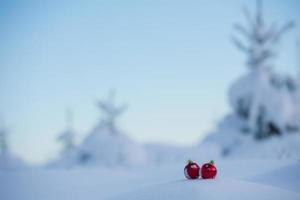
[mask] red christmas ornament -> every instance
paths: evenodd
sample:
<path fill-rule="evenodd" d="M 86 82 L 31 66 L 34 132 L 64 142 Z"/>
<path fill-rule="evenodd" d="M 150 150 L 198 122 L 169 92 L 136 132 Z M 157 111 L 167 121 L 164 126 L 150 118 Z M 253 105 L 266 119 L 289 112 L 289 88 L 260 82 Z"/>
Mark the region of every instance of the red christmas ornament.
<path fill-rule="evenodd" d="M 203 164 L 201 168 L 201 175 L 203 179 L 214 179 L 217 173 L 217 169 L 214 164 L 214 161 L 213 160 L 208 163 Z"/>
<path fill-rule="evenodd" d="M 188 179 L 195 179 L 199 178 L 200 167 L 197 164 L 190 160 L 188 160 L 188 164 L 185 166 L 184 171 L 185 177 Z"/>

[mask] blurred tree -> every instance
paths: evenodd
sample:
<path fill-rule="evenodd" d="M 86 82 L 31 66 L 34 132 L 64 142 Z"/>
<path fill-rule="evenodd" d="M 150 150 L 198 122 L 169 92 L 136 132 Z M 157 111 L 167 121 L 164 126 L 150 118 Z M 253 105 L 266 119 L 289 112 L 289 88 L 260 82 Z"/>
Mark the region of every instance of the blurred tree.
<path fill-rule="evenodd" d="M 296 59 L 297 65 L 296 63 L 298 71 L 300 77 L 300 37 L 299 37 L 296 43 Z"/>
<path fill-rule="evenodd" d="M 63 153 L 67 154 L 73 150 L 75 146 L 74 137 L 75 139 L 75 133 L 73 129 L 73 113 L 69 108 L 66 112 L 66 130 L 59 135 L 58 140 L 63 143 Z"/>
<path fill-rule="evenodd" d="M 0 157 L 7 154 L 8 150 L 7 136 L 7 132 L 4 127 L 0 127 Z"/>
<path fill-rule="evenodd" d="M 115 102 L 115 90 L 114 92 L 113 90 L 109 92 L 108 98 L 104 100 L 100 100 L 97 104 L 98 106 L 101 110 L 104 113 L 105 117 L 103 120 L 103 121 L 106 125 L 112 134 L 114 134 L 118 132 L 117 130 L 116 132 L 116 119 L 127 109 L 128 105 L 125 104 L 120 106 L 117 106 Z"/>
<path fill-rule="evenodd" d="M 258 139 L 281 134 L 289 127 L 297 127 L 294 119 L 295 113 L 293 97 L 297 87 L 297 84 L 294 78 L 290 76 L 282 76 L 272 71 L 271 67 L 273 63 L 271 61 L 277 56 L 276 47 L 283 34 L 295 26 L 294 22 L 288 22 L 281 26 L 277 26 L 276 23 L 269 25 L 265 22 L 263 11 L 262 0 L 257 0 L 257 6 L 255 16 L 251 15 L 248 8 L 244 7 L 243 11 L 247 22 L 247 27 L 240 24 L 235 24 L 234 28 L 245 40 L 245 42 L 235 36 L 231 38 L 236 47 L 247 55 L 247 64 L 251 70 L 249 71 L 248 75 L 240 79 L 231 87 L 230 94 L 231 103 L 239 117 L 247 122 L 246 130 L 250 130 Z"/>

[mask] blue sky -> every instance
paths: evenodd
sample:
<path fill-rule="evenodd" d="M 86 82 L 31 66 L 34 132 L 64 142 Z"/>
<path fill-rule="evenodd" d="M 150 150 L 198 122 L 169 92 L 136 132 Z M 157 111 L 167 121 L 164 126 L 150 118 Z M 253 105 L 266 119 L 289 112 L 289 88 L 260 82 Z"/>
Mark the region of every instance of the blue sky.
<path fill-rule="evenodd" d="M 133 1 L 95 1 L 0 1 L 0 114 L 9 130 L 12 151 L 33 163 L 40 163 L 56 156 L 60 148 L 55 139 L 58 133 L 65 129 L 65 110 L 70 107 L 74 113 L 74 125 L 80 141 L 97 122 L 102 115 L 95 105 L 97 99 L 105 98 L 110 89 L 116 89 L 119 102 L 129 103 L 130 107 L 120 121 L 121 127 L 131 136 L 141 142 L 162 142 L 185 145 L 195 144 L 201 140 L 230 109 L 227 103 L 227 90 L 231 83 L 242 74 L 247 72 L 244 56 L 233 47 L 229 40 L 230 35 L 234 33 L 231 26 L 236 22 L 245 22 L 241 9 L 243 5 L 248 5 L 254 11 L 255 1 L 234 0 L 224 1 L 219 0 L 177 1 Z M 295 41 L 299 36 L 300 2 L 296 0 L 278 1 L 266 0 L 264 4 L 268 21 L 276 21 L 282 23 L 293 18 L 299 26 L 289 33 L 280 44 L 281 53 L 276 63 L 277 70 L 296 74 L 296 60 Z"/>

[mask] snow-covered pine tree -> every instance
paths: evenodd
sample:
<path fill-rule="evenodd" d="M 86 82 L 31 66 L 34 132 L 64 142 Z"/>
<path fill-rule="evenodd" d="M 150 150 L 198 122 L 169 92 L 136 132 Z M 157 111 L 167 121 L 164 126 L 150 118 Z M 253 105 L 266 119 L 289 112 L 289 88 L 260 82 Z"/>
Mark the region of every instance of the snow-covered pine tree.
<path fill-rule="evenodd" d="M 58 137 L 58 139 L 63 145 L 63 152 L 67 152 L 71 150 L 75 147 L 75 141 L 74 143 L 75 134 L 73 128 L 73 114 L 71 110 L 67 110 L 66 113 L 66 127 L 65 131 L 61 133 Z"/>
<path fill-rule="evenodd" d="M 295 111 L 296 111 L 296 115 L 295 119 L 297 122 L 299 128 L 300 126 L 300 36 L 296 42 L 296 59 L 297 75 L 295 82 L 295 88 L 294 101 L 296 106 Z"/>
<path fill-rule="evenodd" d="M 300 77 L 300 35 L 298 39 L 296 42 L 296 63 L 299 79 Z"/>
<path fill-rule="evenodd" d="M 78 151 L 78 147 L 76 146 L 75 141 L 76 132 L 74 131 L 73 122 L 73 113 L 71 109 L 67 109 L 66 111 L 65 118 L 65 122 L 66 126 L 64 130 L 59 134 L 58 135 L 56 139 L 61 144 L 62 148 L 59 155 L 58 156 L 55 160 L 53 160 L 46 164 L 47 167 L 55 167 L 70 168 L 76 166 L 77 162 Z"/>
<path fill-rule="evenodd" d="M 147 155 L 144 148 L 129 137 L 125 132 L 121 130 L 117 122 L 123 112 L 127 109 L 127 105 L 117 105 L 115 101 L 115 92 L 111 91 L 106 99 L 97 102 L 97 107 L 100 108 L 101 113 L 103 114 L 99 121 L 86 136 L 81 143 L 78 148 L 78 156 L 77 160 L 78 164 L 83 165 L 92 165 L 121 166 L 131 166 L 145 164 Z"/>
<path fill-rule="evenodd" d="M 3 156 L 5 156 L 8 152 L 7 134 L 7 132 L 4 126 L 1 126 L 0 129 L 0 157 Z"/>
<path fill-rule="evenodd" d="M 263 17 L 262 2 L 257 2 L 257 11 L 256 16 L 252 18 L 247 8 L 244 9 L 244 13 L 247 19 L 249 25 L 248 29 L 240 25 L 235 25 L 235 29 L 244 36 L 246 37 L 247 44 L 241 42 L 241 40 L 233 39 L 234 44 L 241 50 L 246 53 L 249 70 L 231 85 L 229 89 L 229 101 L 233 111 L 226 115 L 219 123 L 215 130 L 204 139 L 203 143 L 213 144 L 221 147 L 220 151 L 223 156 L 234 158 L 294 158 L 298 159 L 300 150 L 299 140 L 300 126 L 300 72 L 298 80 L 291 76 L 283 76 L 278 74 L 271 68 L 273 59 L 276 55 L 276 45 L 282 35 L 295 25 L 290 22 L 279 28 L 275 26 L 267 26 Z M 256 141 L 263 138 L 269 138 L 263 141 Z M 269 137 L 274 135 L 280 135 L 280 137 Z"/>
<path fill-rule="evenodd" d="M 91 132 L 83 141 L 83 144 L 81 144 L 81 148 L 78 157 L 78 162 L 81 164 L 85 164 L 90 162 L 98 157 L 96 154 L 100 153 L 104 153 L 102 145 L 112 145 L 105 142 L 108 136 L 118 140 L 118 137 L 123 137 L 120 135 L 120 131 L 117 125 L 117 120 L 121 115 L 127 108 L 127 105 L 122 105 L 120 106 L 116 104 L 116 98 L 115 100 L 116 93 L 114 90 L 110 90 L 108 94 L 107 98 L 97 101 L 96 104 L 102 114 L 101 118 L 97 125 Z M 121 156 L 122 152 L 118 155 Z M 96 147 L 100 147 L 97 150 Z"/>
<path fill-rule="evenodd" d="M 0 169 L 3 170 L 8 170 L 21 169 L 26 168 L 26 164 L 20 159 L 11 152 L 9 147 L 8 138 L 8 132 L 5 126 L 3 121 L 1 121 L 0 124 Z"/>
<path fill-rule="evenodd" d="M 293 22 L 288 22 L 279 27 L 274 23 L 271 25 L 267 25 L 264 18 L 262 1 L 258 0 L 257 3 L 257 10 L 255 16 L 252 17 L 247 7 L 244 8 L 244 14 L 248 24 L 248 28 L 240 24 L 235 24 L 234 29 L 242 36 L 246 39 L 246 43 L 234 36 L 232 38 L 234 45 L 240 50 L 247 55 L 247 64 L 250 69 L 250 74 L 247 76 L 241 79 L 231 87 L 230 94 L 230 101 L 236 113 L 243 119 L 247 121 L 248 127 L 243 129 L 254 133 L 256 138 L 263 138 L 275 134 L 279 134 L 288 126 L 292 126 L 289 121 L 292 115 L 291 107 L 293 107 L 291 97 L 285 90 L 293 91 L 295 86 L 293 78 L 288 77 L 284 79 L 271 71 L 272 63 L 277 54 L 276 47 L 282 36 L 282 35 L 295 26 Z M 275 115 L 279 115 L 281 117 L 275 117 Z M 284 113 L 278 113 L 282 111 Z"/>
<path fill-rule="evenodd" d="M 116 121 L 123 112 L 126 111 L 127 107 L 128 107 L 126 104 L 119 106 L 116 105 L 115 98 L 115 91 L 111 90 L 109 93 L 108 98 L 103 100 L 98 101 L 97 105 L 100 109 L 102 112 L 104 116 L 104 119 L 102 119 L 102 122 L 105 123 L 109 130 L 110 130 L 111 134 L 117 134 L 116 124 L 117 122 Z"/>

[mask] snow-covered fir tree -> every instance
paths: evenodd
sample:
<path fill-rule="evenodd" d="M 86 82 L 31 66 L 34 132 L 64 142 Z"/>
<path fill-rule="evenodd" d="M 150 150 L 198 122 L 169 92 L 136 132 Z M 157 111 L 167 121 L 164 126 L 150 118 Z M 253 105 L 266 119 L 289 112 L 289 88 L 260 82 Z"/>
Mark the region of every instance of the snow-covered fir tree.
<path fill-rule="evenodd" d="M 76 133 L 75 132 L 73 126 L 73 113 L 71 110 L 67 110 L 66 113 L 66 127 L 64 131 L 57 137 L 58 141 L 62 144 L 62 149 L 59 163 L 64 166 L 69 167 L 71 167 L 73 164 L 74 166 L 74 160 L 76 155 L 75 138 Z"/>
<path fill-rule="evenodd" d="M 8 132 L 4 125 L 3 121 L 1 124 L 0 122 L 0 170 L 7 170 L 24 169 L 26 166 L 24 162 L 12 153 L 11 152 L 9 149 L 8 138 Z"/>
<path fill-rule="evenodd" d="M 262 1 L 257 1 L 257 10 L 256 14 L 253 18 L 248 9 L 244 8 L 244 13 L 248 23 L 248 28 L 236 23 L 233 27 L 246 39 L 247 44 L 233 36 L 233 41 L 236 47 L 247 55 L 247 64 L 250 68 L 250 72 L 233 84 L 230 90 L 230 102 L 236 113 L 247 122 L 247 126 L 244 131 L 254 132 L 256 138 L 264 138 L 272 135 L 281 134 L 285 131 L 294 130 L 298 128 L 293 118 L 295 113 L 293 113 L 294 104 L 291 93 L 295 91 L 297 86 L 294 79 L 289 76 L 280 76 L 274 72 L 272 68 L 274 59 L 278 53 L 276 46 L 280 40 L 283 34 L 294 26 L 294 22 L 289 22 L 278 28 L 275 23 L 269 26 L 264 19 Z"/>
<path fill-rule="evenodd" d="M 75 148 L 75 140 L 74 142 L 75 136 L 75 132 L 73 129 L 73 114 L 71 110 L 67 110 L 66 115 L 66 127 L 65 131 L 64 131 L 57 137 L 58 141 L 62 143 L 63 147 L 63 153 L 67 153 L 71 151 Z"/>
<path fill-rule="evenodd" d="M 87 135 L 79 146 L 78 149 L 78 154 L 77 161 L 79 165 L 95 165 L 118 166 L 120 165 L 125 166 L 139 165 L 145 163 L 146 159 L 146 155 L 145 151 L 142 146 L 138 144 L 133 140 L 129 137 L 119 128 L 118 121 L 121 115 L 127 109 L 127 105 L 124 104 L 120 106 L 116 104 L 115 96 L 115 92 L 110 92 L 107 99 L 101 100 L 97 102 L 97 107 L 100 108 L 102 115 L 98 123 Z"/>
<path fill-rule="evenodd" d="M 126 104 L 119 106 L 116 105 L 115 95 L 115 91 L 110 91 L 107 99 L 98 101 L 97 104 L 104 117 L 101 121 L 102 121 L 102 123 L 106 124 L 107 128 L 109 129 L 111 134 L 118 134 L 118 131 L 116 126 L 117 120 L 121 115 L 127 109 L 127 105 Z"/>
<path fill-rule="evenodd" d="M 247 8 L 244 9 L 244 14 L 247 20 L 247 28 L 239 24 L 234 25 L 234 29 L 244 37 L 245 42 L 233 36 L 233 43 L 241 51 L 246 54 L 248 70 L 246 74 L 241 77 L 230 86 L 228 94 L 232 112 L 224 117 L 220 122 L 213 133 L 207 136 L 204 142 L 213 143 L 219 145 L 224 156 L 262 157 L 273 158 L 299 158 L 300 152 L 300 83 L 299 78 L 287 75 L 278 74 L 273 67 L 276 56 L 278 53 L 277 45 L 284 34 L 294 26 L 293 22 L 289 22 L 279 27 L 274 24 L 269 27 L 264 18 L 264 14 L 261 1 L 257 1 L 257 9 L 256 13 L 253 17 Z"/>
<path fill-rule="evenodd" d="M 7 134 L 7 132 L 5 128 L 4 127 L 0 127 L 0 157 L 3 156 L 5 156 L 8 152 Z"/>

